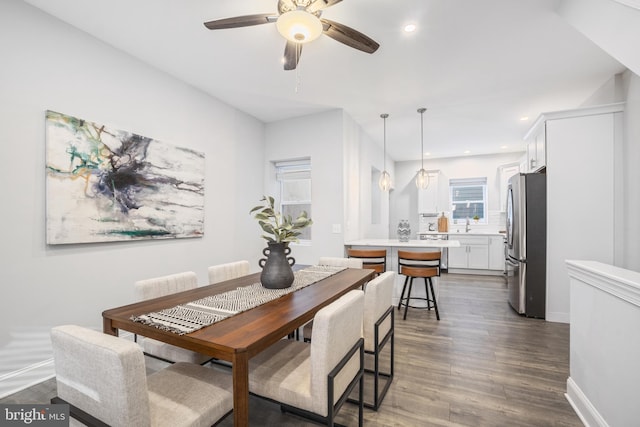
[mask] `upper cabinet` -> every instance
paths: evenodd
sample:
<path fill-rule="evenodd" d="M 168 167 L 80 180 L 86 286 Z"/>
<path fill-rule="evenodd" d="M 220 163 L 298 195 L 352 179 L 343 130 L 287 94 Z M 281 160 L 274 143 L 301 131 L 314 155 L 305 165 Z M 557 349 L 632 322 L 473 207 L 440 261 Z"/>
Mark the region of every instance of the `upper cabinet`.
<path fill-rule="evenodd" d="M 429 183 L 426 189 L 418 189 L 418 201 L 419 213 L 433 213 L 437 212 L 438 188 L 438 184 L 439 172 L 428 171 L 429 179 Z"/>
<path fill-rule="evenodd" d="M 444 203 L 439 202 L 444 198 L 447 197 L 446 190 L 443 185 L 447 186 L 440 171 L 435 171 L 428 171 L 429 179 L 429 184 L 427 188 L 418 190 L 418 213 L 436 213 L 447 210 Z"/>
<path fill-rule="evenodd" d="M 539 171 L 546 167 L 546 121 L 544 116 L 540 116 L 536 121 L 530 130 L 525 136 L 525 140 L 527 148 L 527 160 L 526 169 L 522 172 L 530 173 Z"/>

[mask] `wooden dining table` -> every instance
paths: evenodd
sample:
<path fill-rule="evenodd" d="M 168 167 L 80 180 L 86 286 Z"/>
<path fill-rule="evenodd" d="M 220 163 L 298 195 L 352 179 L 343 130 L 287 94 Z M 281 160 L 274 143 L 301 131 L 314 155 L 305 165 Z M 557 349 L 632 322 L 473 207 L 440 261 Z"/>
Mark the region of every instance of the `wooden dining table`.
<path fill-rule="evenodd" d="M 360 288 L 374 276 L 374 271 L 369 269 L 346 269 L 306 287 L 187 334 L 181 335 L 132 320 L 132 317 L 161 310 L 259 282 L 259 273 L 249 275 L 223 282 L 107 310 L 102 313 L 104 333 L 117 336 L 120 329 L 211 356 L 232 363 L 234 409 L 233 413 L 235 426 L 249 426 L 249 360 L 256 355 L 311 320 L 320 309 L 334 301 L 351 290 Z"/>

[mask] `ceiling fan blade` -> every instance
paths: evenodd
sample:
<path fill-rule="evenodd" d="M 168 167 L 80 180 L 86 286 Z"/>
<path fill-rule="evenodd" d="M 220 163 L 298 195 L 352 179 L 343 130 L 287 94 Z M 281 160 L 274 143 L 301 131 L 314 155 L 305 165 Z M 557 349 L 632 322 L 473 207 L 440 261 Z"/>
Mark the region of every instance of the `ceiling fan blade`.
<path fill-rule="evenodd" d="M 307 5 L 306 11 L 310 13 L 314 13 L 320 10 L 327 8 L 336 4 L 342 1 L 343 0 L 314 0 L 308 7 Z"/>
<path fill-rule="evenodd" d="M 302 48 L 302 44 L 287 41 L 286 44 L 284 54 L 284 70 L 292 70 L 296 69 L 299 60 L 301 55 Z"/>
<path fill-rule="evenodd" d="M 379 48 L 379 44 L 367 36 L 345 25 L 325 19 L 321 19 L 323 26 L 323 33 L 337 41 L 351 47 L 367 53 L 374 53 Z"/>
<path fill-rule="evenodd" d="M 277 20 L 277 16 L 270 14 L 256 14 L 252 15 L 248 15 L 235 17 L 209 21 L 204 23 L 205 27 L 211 30 L 235 28 L 240 27 L 259 25 L 274 22 Z"/>

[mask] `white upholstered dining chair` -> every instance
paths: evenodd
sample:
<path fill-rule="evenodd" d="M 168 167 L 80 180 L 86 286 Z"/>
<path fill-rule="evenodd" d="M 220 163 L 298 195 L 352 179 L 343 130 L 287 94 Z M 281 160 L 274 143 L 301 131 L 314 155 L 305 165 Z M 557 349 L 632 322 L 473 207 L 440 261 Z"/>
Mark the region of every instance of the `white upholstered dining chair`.
<path fill-rule="evenodd" d="M 250 271 L 250 263 L 246 260 L 239 261 L 222 264 L 211 266 L 208 269 L 209 284 L 213 284 L 232 279 L 248 275 Z"/>
<path fill-rule="evenodd" d="M 70 414 L 85 425 L 121 427 L 164 426 L 170 427 L 189 426 L 210 426 L 232 411 L 233 407 L 232 383 L 231 376 L 227 373 L 188 363 L 176 363 L 147 377 L 143 351 L 133 342 L 75 325 L 53 327 L 51 334 L 58 396 L 52 399 L 52 403 L 70 403 Z"/>
<path fill-rule="evenodd" d="M 363 269 L 363 261 L 360 259 L 352 258 L 330 257 L 319 257 L 318 265 L 350 268 L 354 268 Z M 303 340 L 306 342 L 310 342 L 311 341 L 313 326 L 313 320 L 304 325 L 302 329 Z M 298 339 L 300 337 L 295 337 Z"/>
<path fill-rule="evenodd" d="M 250 360 L 249 367 L 249 389 L 254 394 L 280 403 L 282 409 L 333 426 L 334 418 L 336 413 L 357 385 L 359 385 L 359 427 L 363 422 L 363 407 L 362 402 L 364 347 L 362 335 L 362 323 L 364 308 L 364 293 L 358 289 L 350 292 L 320 310 L 315 316 L 314 337 L 310 344 L 293 340 L 281 340 Z"/>
<path fill-rule="evenodd" d="M 363 261 L 360 259 L 352 258 L 330 257 L 320 257 L 319 260 L 318 265 L 332 266 L 341 267 L 352 268 L 356 268 L 363 269 Z"/>
<path fill-rule="evenodd" d="M 183 272 L 165 276 L 137 281 L 134 285 L 134 291 L 138 300 L 145 300 L 197 288 L 197 275 L 193 272 Z M 165 361 L 172 363 L 177 362 L 184 362 L 200 364 L 206 363 L 212 359 L 210 356 L 198 353 L 156 340 L 146 337 L 137 336 L 136 340 L 141 346 L 146 355 Z"/>
<path fill-rule="evenodd" d="M 363 331 L 365 342 L 365 354 L 373 355 L 374 363 L 374 369 L 364 369 L 368 373 L 373 374 L 374 383 L 373 396 L 373 403 L 364 402 L 365 406 L 377 411 L 392 382 L 394 373 L 394 312 L 392 302 L 392 296 L 396 275 L 395 271 L 387 271 L 368 282 L 365 288 Z M 389 367 L 384 372 L 380 368 L 380 355 L 387 345 L 389 345 Z M 384 384 L 380 384 L 380 379 L 385 379 Z"/>

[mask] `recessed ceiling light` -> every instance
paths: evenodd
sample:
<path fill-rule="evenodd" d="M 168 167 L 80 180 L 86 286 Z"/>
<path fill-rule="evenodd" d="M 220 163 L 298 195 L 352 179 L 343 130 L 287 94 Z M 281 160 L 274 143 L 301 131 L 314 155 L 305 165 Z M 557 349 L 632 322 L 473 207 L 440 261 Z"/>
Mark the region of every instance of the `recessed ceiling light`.
<path fill-rule="evenodd" d="M 528 116 L 524 116 L 520 118 L 520 121 L 525 121 L 529 120 L 529 117 Z"/>
<path fill-rule="evenodd" d="M 499 148 L 503 149 L 507 149 L 509 147 L 507 145 L 503 145 Z"/>
<path fill-rule="evenodd" d="M 466 150 L 465 149 L 464 154 L 469 154 L 472 152 L 470 150 Z"/>
<path fill-rule="evenodd" d="M 404 26 L 404 31 L 408 33 L 413 32 L 415 31 L 417 27 L 416 26 L 415 24 L 408 24 Z"/>
<path fill-rule="evenodd" d="M 429 152 L 425 152 L 424 154 L 425 156 L 429 156 L 432 154 Z"/>

